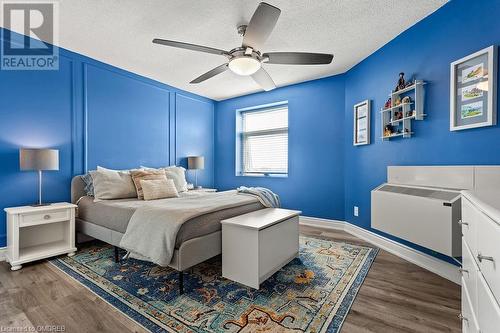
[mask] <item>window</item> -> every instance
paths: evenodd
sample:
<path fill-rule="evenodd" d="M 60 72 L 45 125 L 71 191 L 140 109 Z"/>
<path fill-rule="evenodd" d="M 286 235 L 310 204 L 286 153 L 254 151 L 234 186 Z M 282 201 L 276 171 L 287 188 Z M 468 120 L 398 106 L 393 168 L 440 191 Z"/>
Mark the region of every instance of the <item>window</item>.
<path fill-rule="evenodd" d="M 238 168 L 239 174 L 248 175 L 263 175 L 267 176 L 276 175 L 287 175 L 288 171 L 288 106 L 284 104 L 269 107 L 240 111 L 240 134 L 239 141 L 240 159 Z"/>

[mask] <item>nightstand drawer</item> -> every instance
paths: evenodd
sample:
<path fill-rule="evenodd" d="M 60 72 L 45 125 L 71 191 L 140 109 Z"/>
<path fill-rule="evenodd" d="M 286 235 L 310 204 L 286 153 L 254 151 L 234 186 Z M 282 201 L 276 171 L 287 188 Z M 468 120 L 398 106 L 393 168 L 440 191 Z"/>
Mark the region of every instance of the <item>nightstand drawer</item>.
<path fill-rule="evenodd" d="M 68 220 L 70 219 L 70 209 L 62 209 L 64 210 L 59 209 L 59 210 L 48 211 L 37 213 L 32 213 L 20 214 L 19 225 L 21 227 L 47 223 L 58 222 Z"/>

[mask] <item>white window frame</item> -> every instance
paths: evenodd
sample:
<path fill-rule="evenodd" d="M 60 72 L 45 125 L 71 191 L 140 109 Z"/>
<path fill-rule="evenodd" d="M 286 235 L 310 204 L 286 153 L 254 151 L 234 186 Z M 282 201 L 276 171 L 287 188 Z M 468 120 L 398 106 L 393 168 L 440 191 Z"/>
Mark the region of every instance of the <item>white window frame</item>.
<path fill-rule="evenodd" d="M 276 134 L 286 133 L 288 138 L 289 126 L 281 128 L 274 128 L 266 130 L 262 130 L 247 132 L 244 127 L 244 122 L 243 118 L 245 113 L 264 112 L 269 112 L 280 109 L 286 108 L 287 112 L 287 119 L 289 110 L 287 102 L 279 102 L 272 104 L 238 110 L 238 125 L 237 123 L 238 139 L 236 145 L 237 151 L 239 155 L 236 166 L 237 170 L 237 175 L 244 176 L 256 176 L 287 177 L 289 170 L 289 158 L 287 158 L 287 163 L 286 172 L 275 170 L 246 170 L 246 158 L 245 154 L 246 150 L 245 145 L 248 138 L 253 137 Z M 287 156 L 289 151 L 288 146 L 287 147 Z"/>

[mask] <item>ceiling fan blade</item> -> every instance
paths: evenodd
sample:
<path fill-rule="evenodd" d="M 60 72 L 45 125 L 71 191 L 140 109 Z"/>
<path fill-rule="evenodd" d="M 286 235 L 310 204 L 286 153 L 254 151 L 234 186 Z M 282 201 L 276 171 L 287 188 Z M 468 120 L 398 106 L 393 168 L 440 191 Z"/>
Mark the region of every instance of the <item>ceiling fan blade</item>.
<path fill-rule="evenodd" d="M 333 59 L 333 55 L 331 54 L 314 53 L 296 52 L 273 52 L 269 53 L 264 53 L 262 57 L 267 57 L 269 60 L 265 63 L 272 64 L 277 64 L 300 65 L 309 65 L 330 64 Z"/>
<path fill-rule="evenodd" d="M 251 47 L 254 49 L 260 50 L 264 43 L 268 38 L 275 26 L 281 12 L 279 8 L 275 7 L 264 2 L 261 2 L 254 13 L 246 29 L 243 41 L 243 47 Z"/>
<path fill-rule="evenodd" d="M 192 84 L 200 83 L 217 75 L 227 70 L 228 68 L 228 63 L 221 65 L 203 74 L 190 82 Z"/>
<path fill-rule="evenodd" d="M 153 38 L 153 43 L 158 44 L 185 49 L 207 53 L 226 56 L 228 52 L 218 49 L 199 45 L 181 42 L 169 40 L 155 38 L 154 40 Z"/>
<path fill-rule="evenodd" d="M 261 67 L 257 72 L 252 75 L 252 77 L 256 83 L 260 85 L 264 90 L 268 91 L 276 88 L 276 86 L 274 82 L 268 73 Z"/>

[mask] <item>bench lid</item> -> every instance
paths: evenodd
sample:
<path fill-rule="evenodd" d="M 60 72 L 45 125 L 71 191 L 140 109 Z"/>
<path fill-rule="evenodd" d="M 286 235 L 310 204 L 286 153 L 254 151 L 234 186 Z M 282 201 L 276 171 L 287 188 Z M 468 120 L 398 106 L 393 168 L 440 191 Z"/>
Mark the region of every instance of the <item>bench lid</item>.
<path fill-rule="evenodd" d="M 276 208 L 267 208 L 255 211 L 228 219 L 220 221 L 222 225 L 232 225 L 250 229 L 259 230 L 266 228 L 270 226 L 299 215 L 301 214 L 301 211 L 284 209 Z"/>

